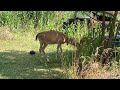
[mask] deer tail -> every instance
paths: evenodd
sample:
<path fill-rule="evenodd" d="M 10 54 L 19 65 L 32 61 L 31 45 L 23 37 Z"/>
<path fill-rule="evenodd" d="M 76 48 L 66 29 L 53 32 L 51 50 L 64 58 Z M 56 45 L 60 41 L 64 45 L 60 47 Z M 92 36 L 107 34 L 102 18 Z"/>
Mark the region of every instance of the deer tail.
<path fill-rule="evenodd" d="M 36 35 L 36 40 L 37 40 L 39 33 Z"/>

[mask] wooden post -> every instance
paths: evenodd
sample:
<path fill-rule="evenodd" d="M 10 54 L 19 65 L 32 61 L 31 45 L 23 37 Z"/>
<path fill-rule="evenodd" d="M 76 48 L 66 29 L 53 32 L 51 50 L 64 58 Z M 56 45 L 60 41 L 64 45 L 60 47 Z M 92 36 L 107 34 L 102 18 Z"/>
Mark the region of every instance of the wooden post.
<path fill-rule="evenodd" d="M 105 33 L 105 28 L 106 30 L 105 25 L 105 11 L 103 11 L 103 15 L 102 22 L 102 33 L 100 42 L 101 44 L 104 39 Z"/>

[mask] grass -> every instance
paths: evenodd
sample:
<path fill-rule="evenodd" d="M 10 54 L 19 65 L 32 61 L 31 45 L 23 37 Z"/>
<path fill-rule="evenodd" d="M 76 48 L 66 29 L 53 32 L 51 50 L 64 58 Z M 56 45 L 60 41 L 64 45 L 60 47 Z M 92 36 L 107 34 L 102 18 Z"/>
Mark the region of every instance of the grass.
<path fill-rule="evenodd" d="M 36 41 L 35 38 L 35 33 L 24 32 L 24 34 L 20 33 L 15 34 L 15 39 L 13 40 L 0 40 L 1 44 L 0 49 L 0 78 L 3 79 L 59 79 L 68 78 L 66 74 L 65 70 L 62 65 L 63 65 L 62 62 L 55 59 L 56 51 L 56 45 L 49 45 L 45 50 L 45 51 L 49 57 L 50 61 L 47 65 L 46 67 L 45 62 L 45 58 L 40 56 L 39 51 L 38 53 L 39 45 L 39 41 Z M 69 59 L 71 55 L 67 55 L 67 56 L 65 55 L 69 53 L 73 53 L 69 50 L 73 50 L 73 46 L 72 48 L 69 44 L 68 46 L 64 44 L 63 47 L 64 57 L 65 57 L 64 59 L 68 58 Z M 35 50 L 36 54 L 34 55 L 30 55 L 29 52 L 31 50 Z"/>
<path fill-rule="evenodd" d="M 81 76 L 77 77 L 75 74 L 73 69 L 77 67 L 72 67 L 71 64 L 72 65 L 71 63 L 74 58 L 73 57 L 73 52 L 75 49 L 73 46 L 64 44 L 62 45 L 63 51 L 64 52 L 63 55 L 62 60 L 56 60 L 56 51 L 57 45 L 48 45 L 46 49 L 45 50 L 46 53 L 49 57 L 50 62 L 49 62 L 46 67 L 45 58 L 41 56 L 40 55 L 38 51 L 39 51 L 39 41 L 37 41 L 36 42 L 35 37 L 38 31 L 36 32 L 34 32 L 34 30 L 27 32 L 20 32 L 20 29 L 19 32 L 14 33 L 14 39 L 10 40 L 6 40 L 0 39 L 1 44 L 0 47 L 0 79 L 69 79 L 77 79 Z M 107 70 L 103 68 L 99 67 L 96 68 L 92 67 L 97 65 L 93 63 L 91 63 L 89 68 L 83 71 L 81 75 L 85 76 L 81 78 L 88 79 L 103 79 L 120 78 L 119 75 L 120 77 L 119 71 L 120 71 L 118 67 L 114 67 L 115 65 L 112 68 L 111 66 L 111 70 Z M 82 31 L 77 31 L 77 33 L 74 33 L 74 35 L 70 32 L 68 34 L 69 36 L 78 40 L 78 42 L 80 38 L 85 35 L 85 32 L 81 30 Z M 35 55 L 31 55 L 28 53 L 32 50 L 33 50 L 37 53 Z M 81 52 L 84 53 L 84 54 L 89 52 L 86 51 L 88 51 L 86 47 L 85 46 L 85 51 Z M 68 67 L 70 64 L 71 67 L 69 69 Z M 72 29 L 68 30 L 68 31 L 72 31 L 70 30 Z M 10 35 L 9 36 L 10 38 Z"/>

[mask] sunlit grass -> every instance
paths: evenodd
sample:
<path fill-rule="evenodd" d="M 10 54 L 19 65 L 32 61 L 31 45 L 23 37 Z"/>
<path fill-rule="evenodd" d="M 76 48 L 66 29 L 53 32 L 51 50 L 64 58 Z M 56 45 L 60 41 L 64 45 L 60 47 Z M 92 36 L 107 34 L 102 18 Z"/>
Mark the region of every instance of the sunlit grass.
<path fill-rule="evenodd" d="M 39 51 L 39 41 L 36 41 L 35 39 L 36 33 L 32 32 L 24 32 L 24 34 L 22 33 L 16 33 L 15 35 L 15 39 L 13 40 L 0 40 L 1 44 L 0 49 L 0 64 L 1 62 L 0 69 L 0 74 L 1 74 L 0 78 L 4 78 L 6 79 L 10 78 L 19 79 L 42 79 L 46 78 L 47 79 L 51 78 L 53 79 L 58 78 L 60 79 L 65 78 L 67 77 L 64 68 L 62 67 L 62 63 L 60 61 L 56 61 L 55 57 L 57 48 L 57 45 L 48 45 L 48 46 L 45 50 L 45 51 L 49 57 L 50 58 L 50 62 L 45 67 L 45 58 L 40 56 Z M 69 51 L 74 50 L 75 47 L 71 46 L 72 45 L 62 44 L 63 52 L 65 52 Z M 34 56 L 30 55 L 29 52 L 30 50 L 34 50 L 36 53 Z"/>

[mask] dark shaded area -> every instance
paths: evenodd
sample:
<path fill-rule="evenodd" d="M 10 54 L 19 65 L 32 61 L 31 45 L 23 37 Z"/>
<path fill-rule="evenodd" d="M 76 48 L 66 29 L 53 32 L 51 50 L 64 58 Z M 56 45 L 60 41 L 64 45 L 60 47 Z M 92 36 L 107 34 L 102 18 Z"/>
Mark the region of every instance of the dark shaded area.
<path fill-rule="evenodd" d="M 115 47 L 120 47 L 120 35 L 118 34 L 117 36 L 112 39 L 112 46 Z M 105 39 L 108 40 L 109 38 L 109 36 L 105 36 Z"/>
<path fill-rule="evenodd" d="M 97 20 L 102 21 L 103 17 L 103 15 L 97 15 Z M 105 16 L 105 21 L 110 21 L 112 18 L 113 17 L 109 17 Z"/>
<path fill-rule="evenodd" d="M 4 78 L 5 77 L 9 79 L 9 78 L 12 79 L 59 79 L 66 78 L 63 72 L 61 72 L 58 70 L 55 69 L 61 69 L 61 64 L 63 64 L 59 61 L 56 61 L 55 58 L 56 53 L 48 53 L 47 55 L 49 56 L 50 62 L 46 64 L 48 65 L 46 67 L 45 64 L 45 58 L 40 56 L 39 52 L 35 52 L 37 53 L 34 55 L 30 55 L 29 52 L 18 51 L 10 50 L 8 51 L 0 52 L 0 78 Z M 66 57 L 67 56 L 63 56 L 66 58 L 66 62 L 70 62 L 69 61 L 71 55 L 66 55 L 69 53 L 72 53 L 68 51 L 63 54 L 68 56 Z"/>
<path fill-rule="evenodd" d="M 95 17 L 96 15 L 97 19 L 97 20 L 102 21 L 103 21 L 103 15 L 101 13 L 99 16 L 98 12 L 94 13 L 96 12 L 92 12 Z M 110 16 L 105 16 L 105 21 L 111 21 L 109 20 L 114 19 Z"/>
<path fill-rule="evenodd" d="M 72 25 L 72 24 L 75 25 L 75 28 L 77 27 L 77 22 L 78 22 L 82 25 L 84 24 L 85 20 L 87 21 L 87 25 L 89 25 L 90 22 L 90 18 L 89 17 L 76 17 L 76 18 L 70 18 L 63 22 L 63 26 L 62 27 L 63 27 L 63 29 L 66 29 L 69 28 L 70 25 Z M 77 30 L 75 29 L 75 31 Z M 89 26 L 88 26 L 89 27 Z"/>
<path fill-rule="evenodd" d="M 89 27 L 91 18 L 89 16 L 87 17 L 83 17 L 85 16 L 81 17 L 83 16 L 79 17 L 73 18 L 68 18 L 67 20 L 63 22 L 63 27 L 62 25 L 63 29 L 69 28 L 71 24 L 74 24 L 76 28 L 77 26 L 77 22 L 78 22 L 82 25 L 85 20 L 87 21 L 87 26 L 89 30 L 90 25 Z M 94 17 L 95 15 L 98 21 L 102 21 L 103 17 L 103 15 L 101 13 L 100 15 L 96 13 L 92 12 Z M 113 18 L 109 16 L 105 16 L 105 20 L 106 22 L 112 20 Z M 75 28 L 75 30 L 76 30 L 76 29 Z"/>

